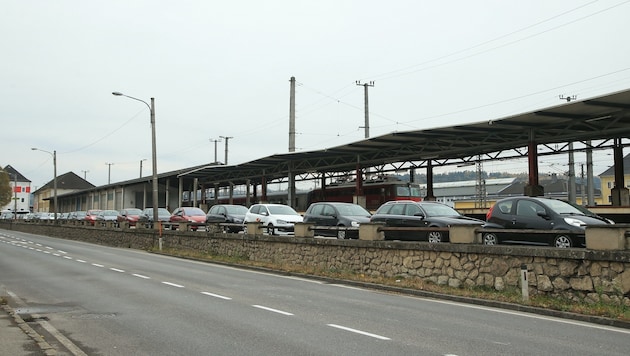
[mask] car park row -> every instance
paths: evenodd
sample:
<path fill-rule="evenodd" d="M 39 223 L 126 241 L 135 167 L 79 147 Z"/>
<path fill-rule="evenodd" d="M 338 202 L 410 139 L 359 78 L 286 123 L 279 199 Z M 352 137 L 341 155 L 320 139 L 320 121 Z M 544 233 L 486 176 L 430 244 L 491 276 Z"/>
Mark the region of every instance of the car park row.
<path fill-rule="evenodd" d="M 489 209 L 485 221 L 464 216 L 451 207 L 437 202 L 401 200 L 388 202 L 379 207 L 373 215 L 357 204 L 334 202 L 319 202 L 311 204 L 303 216 L 290 207 L 282 204 L 254 204 L 249 209 L 241 205 L 221 204 L 212 206 L 207 213 L 197 207 L 179 207 L 171 213 L 166 209 L 159 207 L 158 218 L 164 229 L 179 229 L 207 231 L 210 224 L 227 233 L 246 233 L 248 224 L 257 222 L 265 233 L 271 235 L 293 235 L 296 223 L 307 223 L 317 236 L 339 238 L 359 238 L 359 225 L 369 223 L 377 223 L 386 240 L 427 241 L 431 243 L 450 242 L 449 229 L 454 226 L 475 226 L 480 233 L 482 243 L 486 245 L 503 244 L 521 244 L 554 246 L 559 248 L 585 247 L 585 226 L 609 225 L 615 223 L 610 220 L 600 217 L 583 208 L 561 200 L 537 197 L 521 197 L 504 198 Z M 143 209 L 129 208 L 120 210 L 91 210 L 58 214 L 57 220 L 62 223 L 72 222 L 84 225 L 103 226 L 153 227 L 153 208 Z M 53 213 L 32 213 L 23 217 L 26 222 L 48 222 L 56 220 Z"/>

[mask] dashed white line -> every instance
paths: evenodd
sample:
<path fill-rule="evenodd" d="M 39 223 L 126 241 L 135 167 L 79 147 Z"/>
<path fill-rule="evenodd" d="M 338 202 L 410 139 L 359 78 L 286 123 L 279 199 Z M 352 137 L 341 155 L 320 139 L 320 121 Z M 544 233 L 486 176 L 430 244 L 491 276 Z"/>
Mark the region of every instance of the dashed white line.
<path fill-rule="evenodd" d="M 205 295 L 222 299 L 227 300 L 231 300 L 232 298 L 216 294 L 208 292 L 200 292 Z"/>
<path fill-rule="evenodd" d="M 69 256 L 62 256 L 66 259 L 72 260 L 73 258 Z"/>
<path fill-rule="evenodd" d="M 60 257 L 61 257 L 61 255 L 57 253 L 53 253 L 53 256 Z"/>
<path fill-rule="evenodd" d="M 93 263 L 90 265 L 94 265 L 92 266 L 103 268 L 104 266 L 104 265 Z"/>
<path fill-rule="evenodd" d="M 150 279 L 150 277 L 138 274 L 132 274 L 133 276 L 138 277 L 144 279 Z"/>
<path fill-rule="evenodd" d="M 125 271 L 120 269 L 114 268 L 110 268 L 110 270 L 117 272 L 124 273 Z"/>
<path fill-rule="evenodd" d="M 252 305 L 253 307 L 269 311 L 284 315 L 291 316 L 295 314 L 271 308 L 259 305 Z"/>
<path fill-rule="evenodd" d="M 163 281 L 162 283 L 167 285 L 179 288 L 184 288 L 184 286 L 177 284 L 169 282 L 167 282 Z"/>
<path fill-rule="evenodd" d="M 88 263 L 84 260 L 78 259 L 75 260 L 78 262 L 83 263 Z"/>
<path fill-rule="evenodd" d="M 375 338 L 382 340 L 391 340 L 390 338 L 383 336 L 363 331 L 335 324 L 326 324 L 329 326 L 340 329 L 359 334 Z"/>

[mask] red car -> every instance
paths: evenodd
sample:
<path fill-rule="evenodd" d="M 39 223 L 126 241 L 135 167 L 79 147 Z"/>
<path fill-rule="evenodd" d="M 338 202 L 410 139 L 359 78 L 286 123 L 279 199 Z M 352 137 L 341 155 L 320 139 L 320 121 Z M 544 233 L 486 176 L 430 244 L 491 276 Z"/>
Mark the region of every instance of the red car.
<path fill-rule="evenodd" d="M 84 221 L 85 221 L 91 225 L 94 226 L 97 219 L 97 214 L 102 211 L 99 209 L 97 209 L 87 210 L 85 217 L 84 216 Z"/>
<path fill-rule="evenodd" d="M 143 214 L 142 210 L 135 208 L 127 208 L 119 211 L 117 218 L 118 223 L 124 222 L 128 223 L 130 227 L 132 226 L 136 226 L 136 224 L 141 214 L 142 215 Z"/>
<path fill-rule="evenodd" d="M 191 230 L 196 231 L 199 226 L 205 226 L 206 222 L 206 213 L 199 208 L 193 207 L 181 207 L 174 210 L 169 220 L 171 226 L 171 230 L 175 230 L 177 228 L 177 224 L 181 222 L 185 222 L 191 224 Z"/>

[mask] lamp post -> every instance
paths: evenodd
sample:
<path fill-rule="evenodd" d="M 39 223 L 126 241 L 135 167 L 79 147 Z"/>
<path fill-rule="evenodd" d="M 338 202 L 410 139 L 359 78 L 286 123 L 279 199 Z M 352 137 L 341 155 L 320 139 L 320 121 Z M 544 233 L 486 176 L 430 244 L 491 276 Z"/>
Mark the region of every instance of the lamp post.
<path fill-rule="evenodd" d="M 54 176 L 53 180 L 54 194 L 54 209 L 53 211 L 54 215 L 54 219 L 55 225 L 57 222 L 57 213 L 58 209 L 57 192 L 57 172 L 56 153 L 56 149 L 52 152 L 51 152 L 37 148 L 30 148 L 33 150 L 41 151 L 50 154 L 53 158 Z"/>
<path fill-rule="evenodd" d="M 122 96 L 144 103 L 149 108 L 150 112 L 150 119 L 152 135 L 152 166 L 153 171 L 152 176 L 152 189 L 153 211 L 153 228 L 158 230 L 158 210 L 159 206 L 158 197 L 158 187 L 157 166 L 156 145 L 155 122 L 155 113 L 154 98 L 150 98 L 151 104 L 149 104 L 145 101 L 137 98 L 126 95 L 120 92 L 111 92 L 115 96 Z"/>

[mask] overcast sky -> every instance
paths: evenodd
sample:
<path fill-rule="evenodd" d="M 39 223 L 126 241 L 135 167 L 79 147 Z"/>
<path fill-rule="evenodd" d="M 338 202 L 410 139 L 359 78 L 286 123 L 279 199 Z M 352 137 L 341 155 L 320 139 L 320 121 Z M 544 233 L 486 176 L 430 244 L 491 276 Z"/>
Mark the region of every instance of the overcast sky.
<path fill-rule="evenodd" d="M 229 165 L 288 151 L 289 79 L 296 77 L 296 150 L 316 150 L 361 140 L 364 136 L 363 88 L 354 82 L 376 82 L 369 90 L 370 136 L 489 120 L 562 104 L 558 95 L 575 96 L 580 100 L 630 88 L 630 3 L 622 0 L 582 1 L 390 1 L 348 0 L 288 1 L 164 1 L 2 0 L 0 19 L 1 103 L 0 166 L 10 164 L 39 187 L 52 179 L 52 160 L 50 154 L 30 150 L 33 146 L 50 152 L 57 150 L 58 175 L 72 171 L 96 185 L 107 184 L 110 166 L 112 183 L 137 178 L 143 158 L 143 175 L 151 175 L 151 138 L 149 110 L 143 103 L 110 94 L 115 90 L 148 102 L 155 97 L 159 173 L 214 162 L 216 138 L 229 136 Z M 596 175 L 612 164 L 612 157 L 602 154 L 595 161 Z M 540 167 L 540 172 L 567 170 L 562 158 Z M 217 160 L 224 162 L 224 141 L 217 143 Z M 486 170 L 503 171 L 506 163 L 485 164 Z"/>

